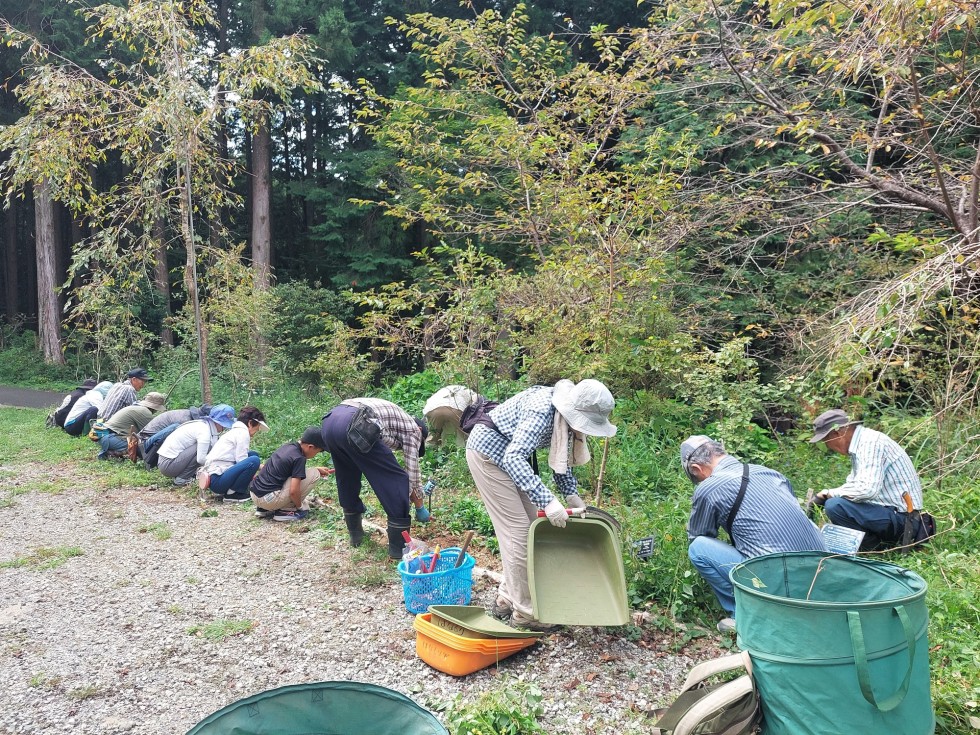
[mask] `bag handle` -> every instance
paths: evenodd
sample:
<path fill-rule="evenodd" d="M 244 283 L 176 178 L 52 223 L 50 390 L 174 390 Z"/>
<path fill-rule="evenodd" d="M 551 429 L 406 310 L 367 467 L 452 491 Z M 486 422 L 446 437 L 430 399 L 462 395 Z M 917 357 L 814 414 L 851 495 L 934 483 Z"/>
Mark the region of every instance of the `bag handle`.
<path fill-rule="evenodd" d="M 746 697 L 754 692 L 754 685 L 750 676 L 744 675 L 719 687 L 696 702 L 678 722 L 673 729 L 673 735 L 694 735 L 703 721 L 713 713 L 724 709 Z M 741 726 L 745 725 L 755 717 L 755 711 L 752 711 L 744 722 L 734 724 Z M 741 659 L 740 655 L 732 658 Z"/>
<path fill-rule="evenodd" d="M 858 611 L 847 611 L 847 618 L 861 692 L 867 702 L 882 712 L 887 712 L 897 707 L 906 697 L 909 687 L 915 659 L 915 640 L 910 620 L 904 606 L 897 606 L 893 609 L 901 621 L 906 636 L 908 652 L 908 666 L 903 682 L 895 693 L 879 703 L 874 695 L 860 615 Z"/>
<path fill-rule="evenodd" d="M 745 668 L 751 676 L 751 663 L 747 651 L 702 662 L 693 667 L 688 675 L 680 692 L 681 694 L 696 686 L 710 676 L 740 668 Z"/>

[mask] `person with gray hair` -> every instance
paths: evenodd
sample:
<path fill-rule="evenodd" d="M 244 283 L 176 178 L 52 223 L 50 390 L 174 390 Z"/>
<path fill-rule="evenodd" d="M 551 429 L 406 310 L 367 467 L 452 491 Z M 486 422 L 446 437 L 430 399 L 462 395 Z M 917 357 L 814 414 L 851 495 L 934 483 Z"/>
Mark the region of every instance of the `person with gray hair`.
<path fill-rule="evenodd" d="M 686 474 L 696 484 L 687 532 L 690 541 L 689 556 L 692 563 L 711 588 L 727 615 L 717 626 L 721 633 L 735 630 L 735 610 L 734 587 L 728 575 L 733 566 L 749 558 L 775 552 L 826 550 L 822 535 L 804 513 L 788 479 L 779 472 L 760 465 L 745 464 L 726 453 L 722 444 L 704 435 L 694 435 L 685 440 L 680 447 L 681 464 Z M 731 543 L 725 543 L 718 538 L 718 530 L 725 529 Z"/>

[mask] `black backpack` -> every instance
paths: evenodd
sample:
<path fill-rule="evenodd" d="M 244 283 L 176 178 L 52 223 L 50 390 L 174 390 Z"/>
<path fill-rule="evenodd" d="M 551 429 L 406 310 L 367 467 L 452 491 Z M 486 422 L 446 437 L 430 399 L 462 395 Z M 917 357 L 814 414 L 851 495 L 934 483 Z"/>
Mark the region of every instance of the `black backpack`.
<path fill-rule="evenodd" d="M 463 410 L 460 417 L 459 424 L 461 431 L 468 435 L 476 425 L 481 424 L 490 428 L 496 430 L 497 428 L 493 421 L 487 414 L 500 404 L 497 402 L 480 397 Z"/>

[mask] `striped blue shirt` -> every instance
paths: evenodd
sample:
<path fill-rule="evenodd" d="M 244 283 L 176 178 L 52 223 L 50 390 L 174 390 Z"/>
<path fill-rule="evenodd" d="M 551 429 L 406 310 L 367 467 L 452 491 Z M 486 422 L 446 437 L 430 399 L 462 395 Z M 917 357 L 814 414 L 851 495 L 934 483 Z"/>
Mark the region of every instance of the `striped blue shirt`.
<path fill-rule="evenodd" d="M 788 479 L 778 472 L 760 465 L 750 465 L 750 474 L 746 492 L 732 527 L 733 546 L 747 558 L 775 552 L 826 550 L 823 539 L 818 529 L 805 515 Z M 741 486 L 742 474 L 742 462 L 727 455 L 720 459 L 710 476 L 697 485 L 692 500 L 692 510 L 687 529 L 690 540 L 700 536 L 717 538 L 718 529 L 724 527 Z"/>
<path fill-rule="evenodd" d="M 133 405 L 137 400 L 137 391 L 128 378 L 126 380 L 113 385 L 106 396 L 102 407 L 99 413 L 99 418 L 104 421 L 109 419 L 122 409 Z"/>
<path fill-rule="evenodd" d="M 890 507 L 903 512 L 907 510 L 902 494 L 907 491 L 911 496 L 914 509 L 922 510 L 923 502 L 921 483 L 913 464 L 907 453 L 894 440 L 882 433 L 858 424 L 855 428 L 848 450 L 852 469 L 843 485 L 827 492 L 832 497 L 840 497 L 856 502 L 871 503 Z"/>
<path fill-rule="evenodd" d="M 484 454 L 509 476 L 519 490 L 525 493 L 533 504 L 542 509 L 556 497 L 534 473 L 529 462 L 530 456 L 537 449 L 550 448 L 555 411 L 552 401 L 554 388 L 547 386 L 534 386 L 517 394 L 489 412 L 489 416 L 497 427 L 497 432 L 483 425 L 477 425 L 472 431 L 467 442 L 467 448 Z M 577 482 L 570 470 L 567 474 L 553 474 L 557 489 L 565 496 L 577 494 Z"/>

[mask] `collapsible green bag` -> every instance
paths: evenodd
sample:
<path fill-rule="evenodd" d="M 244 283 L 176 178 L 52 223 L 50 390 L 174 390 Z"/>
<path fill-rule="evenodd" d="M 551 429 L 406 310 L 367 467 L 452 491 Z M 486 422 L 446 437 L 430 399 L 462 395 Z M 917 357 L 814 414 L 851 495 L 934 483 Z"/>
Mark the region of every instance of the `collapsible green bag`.
<path fill-rule="evenodd" d="M 931 735 L 936 727 L 931 703 L 927 635 L 926 583 L 919 575 L 895 565 L 861 558 L 810 552 L 795 552 L 755 557 L 735 566 L 729 575 L 735 586 L 738 645 L 750 654 L 757 689 L 762 700 L 766 735 L 839 735 L 843 732 L 896 735 Z"/>
<path fill-rule="evenodd" d="M 281 687 L 245 698 L 210 715 L 188 731 L 187 735 L 449 735 L 433 715 L 399 693 L 374 685 L 348 681 L 329 681 Z"/>

